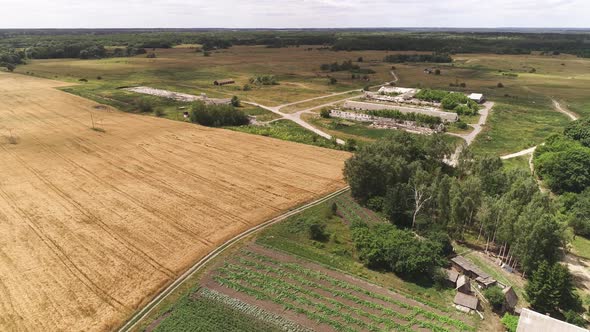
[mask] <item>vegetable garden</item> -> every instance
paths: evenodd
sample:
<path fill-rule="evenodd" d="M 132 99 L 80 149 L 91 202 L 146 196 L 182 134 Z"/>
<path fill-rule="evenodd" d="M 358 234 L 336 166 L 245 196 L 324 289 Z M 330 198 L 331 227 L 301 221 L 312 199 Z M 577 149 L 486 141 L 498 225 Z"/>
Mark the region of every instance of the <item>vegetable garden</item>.
<path fill-rule="evenodd" d="M 250 311 L 254 310 L 242 302 L 262 301 L 267 304 L 265 309 L 272 308 L 275 313 L 292 312 L 303 319 L 293 324 L 300 324 L 312 328 L 331 329 L 339 331 L 414 331 L 419 330 L 442 331 L 475 331 L 468 318 L 460 316 L 449 308 L 406 296 L 306 261 L 301 260 L 258 246 L 252 246 L 242 250 L 240 255 L 218 267 L 209 277 L 210 280 L 205 283 L 208 292 L 235 294 L 239 299 L 235 305 L 236 309 L 245 308 Z M 273 321 L 275 316 L 269 314 L 257 315 L 266 321 Z M 278 324 L 286 327 L 292 325 L 284 323 Z"/>

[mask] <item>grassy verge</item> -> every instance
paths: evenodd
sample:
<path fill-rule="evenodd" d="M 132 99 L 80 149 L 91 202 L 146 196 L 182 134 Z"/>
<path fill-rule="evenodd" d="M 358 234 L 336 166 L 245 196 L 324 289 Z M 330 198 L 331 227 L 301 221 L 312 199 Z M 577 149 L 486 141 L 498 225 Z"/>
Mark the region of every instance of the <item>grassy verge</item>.
<path fill-rule="evenodd" d="M 226 127 L 229 129 L 242 132 L 270 137 L 279 139 L 328 148 L 339 149 L 340 147 L 335 141 L 329 140 L 303 128 L 291 121 L 287 120 L 280 120 L 265 126 L 256 126 L 252 125 L 236 127 Z"/>
<path fill-rule="evenodd" d="M 575 254 L 586 259 L 590 259 L 590 239 L 585 238 L 580 236 L 576 236 L 574 240 L 573 240 L 571 244 L 572 244 L 574 251 Z"/>

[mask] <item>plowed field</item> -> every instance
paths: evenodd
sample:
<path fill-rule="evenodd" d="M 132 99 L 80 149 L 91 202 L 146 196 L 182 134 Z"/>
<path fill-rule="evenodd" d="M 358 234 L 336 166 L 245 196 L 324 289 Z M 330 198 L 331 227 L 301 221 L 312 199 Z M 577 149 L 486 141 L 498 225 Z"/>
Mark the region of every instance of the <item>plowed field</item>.
<path fill-rule="evenodd" d="M 296 205 L 343 187 L 342 167 L 348 153 L 324 149 L 235 132 L 119 112 L 55 89 L 63 83 L 24 76 L 0 73 L 0 331 L 7 331 L 101 331 L 115 328 L 153 295 L 198 259 L 227 239 Z M 102 130 L 92 130 L 91 114 L 97 128 Z"/>

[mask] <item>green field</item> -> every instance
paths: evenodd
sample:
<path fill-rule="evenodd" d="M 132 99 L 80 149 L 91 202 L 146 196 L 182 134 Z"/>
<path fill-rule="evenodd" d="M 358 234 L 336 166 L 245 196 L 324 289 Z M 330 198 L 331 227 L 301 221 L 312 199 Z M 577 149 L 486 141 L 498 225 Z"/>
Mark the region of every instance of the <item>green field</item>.
<path fill-rule="evenodd" d="M 493 326 L 495 318 L 489 315 L 484 322 L 457 311 L 451 305 L 455 291 L 450 289 L 437 289 L 431 285 L 422 285 L 402 280 L 393 274 L 367 269 L 357 260 L 348 225 L 361 219 L 369 223 L 387 222 L 383 217 L 358 205 L 347 192 L 268 228 L 256 236 L 256 245 L 247 240 L 230 254 L 212 263 L 193 282 L 192 286 L 176 295 L 177 301 L 158 308 L 142 327 L 156 327 L 155 331 L 218 330 L 225 319 L 232 332 L 237 321 L 244 320 L 243 330 L 272 331 L 278 326 L 290 326 L 292 331 L 303 331 L 305 324 L 324 325 L 340 331 L 377 330 L 387 329 L 399 331 L 473 331 Z M 311 240 L 306 231 L 306 223 L 309 218 L 318 218 L 326 224 L 327 240 L 319 242 Z M 337 214 L 331 213 L 333 204 L 337 205 Z"/>

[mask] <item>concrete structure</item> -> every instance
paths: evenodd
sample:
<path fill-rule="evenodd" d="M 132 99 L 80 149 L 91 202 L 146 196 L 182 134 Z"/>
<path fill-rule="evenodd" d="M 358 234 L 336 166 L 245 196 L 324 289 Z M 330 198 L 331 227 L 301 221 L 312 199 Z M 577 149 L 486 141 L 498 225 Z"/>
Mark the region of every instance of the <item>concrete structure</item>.
<path fill-rule="evenodd" d="M 415 113 L 427 115 L 441 118 L 445 122 L 456 122 L 458 119 L 458 115 L 455 113 L 445 112 L 432 108 L 422 108 L 391 105 L 375 103 L 364 102 L 354 101 L 346 101 L 343 107 L 348 109 L 359 110 L 397 110 L 403 113 Z"/>
<path fill-rule="evenodd" d="M 471 93 L 468 97 L 469 99 L 474 101 L 480 104 L 484 103 L 485 102 L 485 98 L 484 98 L 483 94 L 477 93 Z"/>
<path fill-rule="evenodd" d="M 518 323 L 517 332 L 588 332 L 589 330 L 564 322 L 528 309 L 523 308 Z"/>
<path fill-rule="evenodd" d="M 372 127 L 383 129 L 400 129 L 419 134 L 430 134 L 444 131 L 444 125 L 442 124 L 436 125 L 434 128 L 417 126 L 415 122 L 399 120 L 390 118 L 379 117 L 357 112 L 348 112 L 337 110 L 330 111 L 330 117 L 362 122 L 370 122 Z"/>
<path fill-rule="evenodd" d="M 407 88 L 391 86 L 382 86 L 378 91 L 378 93 L 389 94 L 400 94 L 409 95 L 411 94 L 412 96 L 419 90 L 411 88 Z"/>
<path fill-rule="evenodd" d="M 478 298 L 475 296 L 466 294 L 459 292 L 455 295 L 454 301 L 453 301 L 457 308 L 463 311 L 469 312 L 471 310 L 477 310 L 479 302 Z"/>

